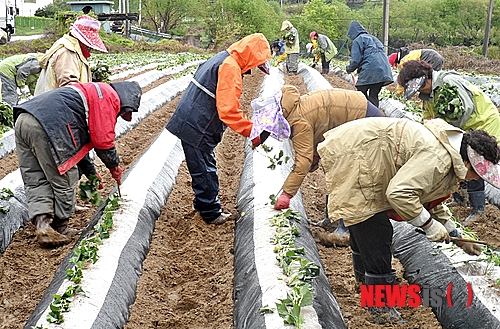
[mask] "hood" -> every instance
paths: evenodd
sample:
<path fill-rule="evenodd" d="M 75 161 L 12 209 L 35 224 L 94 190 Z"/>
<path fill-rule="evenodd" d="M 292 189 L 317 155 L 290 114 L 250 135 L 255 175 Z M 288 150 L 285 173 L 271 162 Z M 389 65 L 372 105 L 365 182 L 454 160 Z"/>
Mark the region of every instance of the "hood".
<path fill-rule="evenodd" d="M 109 83 L 110 85 L 117 93 L 120 99 L 120 109 L 119 116 L 122 116 L 123 119 L 127 121 L 131 121 L 132 117 L 132 112 L 137 112 L 140 105 L 140 101 L 142 93 L 142 90 L 138 82 L 134 81 L 124 81 L 120 82 Z"/>
<path fill-rule="evenodd" d="M 298 105 L 300 97 L 300 93 L 297 87 L 290 85 L 285 85 L 281 88 L 282 94 L 281 104 L 283 112 L 283 116 L 286 118 L 293 112 Z"/>
<path fill-rule="evenodd" d="M 366 29 L 358 22 L 356 21 L 352 21 L 349 26 L 347 34 L 350 39 L 353 40 L 358 36 L 361 34 L 366 33 L 367 33 Z"/>
<path fill-rule="evenodd" d="M 245 37 L 239 41 L 232 44 L 227 50 L 231 56 L 235 59 L 242 71 L 242 73 L 246 72 L 271 60 L 271 53 L 268 41 L 264 35 L 260 33 L 255 33 Z"/>
<path fill-rule="evenodd" d="M 293 26 L 291 22 L 287 20 L 283 21 L 281 28 L 281 31 L 283 31 L 289 28 L 292 28 Z"/>

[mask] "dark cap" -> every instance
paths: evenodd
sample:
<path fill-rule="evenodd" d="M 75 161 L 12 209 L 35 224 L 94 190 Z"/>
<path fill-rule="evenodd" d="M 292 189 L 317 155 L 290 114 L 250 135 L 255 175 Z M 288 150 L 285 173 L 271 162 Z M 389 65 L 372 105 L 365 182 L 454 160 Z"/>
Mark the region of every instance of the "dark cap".
<path fill-rule="evenodd" d="M 120 99 L 120 110 L 119 114 L 123 119 L 127 121 L 131 121 L 133 112 L 137 112 L 140 105 L 140 101 L 142 93 L 142 90 L 138 82 L 134 81 L 124 81 L 120 82 L 109 83 L 110 85 L 117 93 Z"/>

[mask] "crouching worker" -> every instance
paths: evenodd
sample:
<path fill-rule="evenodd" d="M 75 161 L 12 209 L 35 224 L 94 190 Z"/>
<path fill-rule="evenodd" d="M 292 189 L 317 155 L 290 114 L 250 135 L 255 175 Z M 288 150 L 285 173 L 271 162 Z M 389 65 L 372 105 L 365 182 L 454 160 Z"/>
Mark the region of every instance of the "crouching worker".
<path fill-rule="evenodd" d="M 36 228 L 37 241 L 41 247 L 55 247 L 68 243 L 71 237 L 79 231 L 68 227 L 69 219 L 73 216 L 75 209 L 77 186 L 80 177 L 77 165 L 92 148 L 106 166 L 117 183 L 121 184 L 122 170 L 119 165 L 120 161 L 115 148 L 115 126 L 119 115 L 129 122 L 132 118 L 132 112 L 138 112 L 142 90 L 137 82 L 118 82 L 110 84 L 100 83 L 78 83 L 46 92 L 26 102 L 14 107 L 15 136 L 18 159 L 28 205 L 28 216 Z"/>
<path fill-rule="evenodd" d="M 369 284 L 395 284 L 396 271 L 391 268 L 393 228 L 388 214 L 394 212 L 404 220 L 423 231 L 428 239 L 435 242 L 450 241 L 450 237 L 461 237 L 447 207 L 441 203 L 427 210 L 426 205 L 440 199 L 444 200 L 457 189 L 460 181 L 475 179 L 481 176 L 495 186 L 500 186 L 500 174 L 499 170 L 500 150 L 494 137 L 481 130 L 466 133 L 440 119 L 429 120 L 424 125 L 406 119 L 372 118 L 358 120 L 344 124 L 326 133 L 324 141 L 317 146 L 326 174 L 327 189 L 329 193 L 329 215 L 335 218 L 343 218 L 349 229 L 354 273 L 359 282 Z M 368 308 L 373 317 L 373 322 L 381 323 L 399 321 L 401 317 L 398 311 L 393 308 Z M 461 242 L 456 244 L 469 254 L 480 255 L 481 247 L 476 244 Z"/>
<path fill-rule="evenodd" d="M 291 139 L 295 155 L 293 168 L 282 186 L 283 191 L 278 198 L 274 208 L 277 210 L 289 208 L 290 199 L 296 194 L 308 172 L 314 172 L 319 166 L 320 157 L 317 152 L 317 145 L 324 140 L 323 134 L 329 130 L 349 121 L 367 117 L 379 117 L 383 116 L 379 109 L 366 99 L 362 92 L 342 89 L 327 89 L 314 91 L 301 96 L 299 90 L 295 86 L 286 85 L 282 87 L 281 103 L 283 110 L 283 115 L 291 126 Z M 337 238 L 335 244 L 340 246 L 348 244 L 349 238 L 348 230 L 343 224 L 341 217 L 335 217 L 340 220 L 338 227 L 334 234 Z M 327 216 L 324 223 L 330 223 Z"/>

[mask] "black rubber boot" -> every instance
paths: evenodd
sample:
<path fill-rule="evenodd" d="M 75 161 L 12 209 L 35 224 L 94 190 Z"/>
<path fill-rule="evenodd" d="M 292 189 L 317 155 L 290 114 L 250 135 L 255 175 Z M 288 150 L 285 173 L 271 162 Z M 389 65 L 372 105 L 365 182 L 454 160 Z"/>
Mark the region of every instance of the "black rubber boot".
<path fill-rule="evenodd" d="M 365 281 L 365 269 L 364 265 L 362 261 L 361 254 L 355 251 L 352 251 L 352 260 L 355 277 L 356 281 L 361 284 L 366 282 Z"/>
<path fill-rule="evenodd" d="M 484 191 L 477 191 L 473 192 L 468 192 L 469 197 L 470 207 L 470 215 L 465 219 L 464 223 L 465 223 L 469 224 L 473 222 L 484 212 L 486 204 L 486 200 L 485 193 Z"/>
<path fill-rule="evenodd" d="M 402 318 L 400 313 L 393 307 L 384 306 L 386 307 L 369 307 L 368 311 L 373 317 L 371 322 L 376 324 L 397 323 L 401 323 L 405 321 Z M 382 285 L 395 284 L 396 275 L 396 271 L 392 270 L 390 273 L 382 274 L 373 274 L 365 272 L 365 284 Z"/>
<path fill-rule="evenodd" d="M 328 231 L 334 231 L 335 229 L 335 227 L 331 222 L 329 218 L 328 211 L 328 193 L 326 196 L 325 214 L 325 218 L 317 223 L 317 225 Z"/>

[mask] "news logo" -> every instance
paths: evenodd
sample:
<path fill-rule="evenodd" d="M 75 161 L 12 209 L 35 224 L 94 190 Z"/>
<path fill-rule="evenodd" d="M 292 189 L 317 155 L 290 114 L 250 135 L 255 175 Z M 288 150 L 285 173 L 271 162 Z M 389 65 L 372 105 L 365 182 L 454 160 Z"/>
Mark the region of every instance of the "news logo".
<path fill-rule="evenodd" d="M 411 307 L 417 307 L 421 305 L 427 307 L 440 307 L 444 306 L 445 301 L 450 308 L 453 307 L 452 293 L 453 285 L 450 281 L 446 290 L 435 288 L 431 288 L 427 285 L 422 286 L 415 284 L 391 285 L 371 285 L 363 284 L 360 288 L 360 297 L 361 307 Z M 466 305 L 467 308 L 471 306 L 473 296 L 473 292 L 471 284 L 467 282 L 467 287 L 468 295 Z"/>

